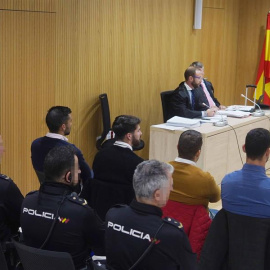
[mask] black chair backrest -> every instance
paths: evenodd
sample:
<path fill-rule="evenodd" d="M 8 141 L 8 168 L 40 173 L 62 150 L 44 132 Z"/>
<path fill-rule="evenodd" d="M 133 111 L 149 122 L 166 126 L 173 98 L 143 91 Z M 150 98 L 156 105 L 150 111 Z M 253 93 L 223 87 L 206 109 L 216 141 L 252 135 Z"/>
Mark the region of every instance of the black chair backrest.
<path fill-rule="evenodd" d="M 97 140 L 96 145 L 96 146 L 99 151 L 102 147 L 102 144 L 105 140 L 108 133 L 111 129 L 110 112 L 108 100 L 107 94 L 105 93 L 98 96 L 101 104 L 102 116 L 103 126 L 103 130 L 100 138 Z"/>
<path fill-rule="evenodd" d="M 15 247 L 19 255 L 24 270 L 57 270 L 61 269 L 70 270 L 75 270 L 75 267 L 72 258 L 70 254 L 65 252 L 58 252 L 39 249 L 27 246 L 18 242 L 14 241 Z"/>
<path fill-rule="evenodd" d="M 2 247 L 1 242 L 0 244 L 0 269 L 3 270 L 8 270 L 8 268 L 6 260 Z"/>
<path fill-rule="evenodd" d="M 103 125 L 103 129 L 102 133 L 100 137 L 96 142 L 96 148 L 99 150 L 105 147 L 112 146 L 115 141 L 115 139 L 114 138 L 106 140 L 107 135 L 111 129 L 110 111 L 109 107 L 108 98 L 106 93 L 99 95 L 99 99 L 101 104 L 102 116 Z M 140 150 L 144 148 L 144 142 L 145 141 L 141 140 L 139 145 L 133 147 L 133 150 L 136 151 Z"/>
<path fill-rule="evenodd" d="M 174 91 L 175 90 L 171 90 L 167 91 L 164 91 L 160 93 L 162 106 L 163 112 L 163 119 L 164 123 L 169 119 L 171 118 L 170 113 L 170 103 L 171 97 Z"/>

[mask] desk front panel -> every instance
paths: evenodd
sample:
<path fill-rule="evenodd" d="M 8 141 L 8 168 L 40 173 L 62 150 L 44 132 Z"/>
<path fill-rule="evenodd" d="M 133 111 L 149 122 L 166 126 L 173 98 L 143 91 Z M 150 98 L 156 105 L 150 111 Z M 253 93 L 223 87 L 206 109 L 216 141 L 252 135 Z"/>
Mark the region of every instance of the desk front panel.
<path fill-rule="evenodd" d="M 200 158 L 196 165 L 205 171 L 209 171 L 213 176 L 217 182 L 219 184 L 224 176 L 228 173 L 242 168 L 242 164 L 245 163 L 245 154 L 242 150 L 242 146 L 245 141 L 246 134 L 252 129 L 260 127 L 269 129 L 270 125 L 269 117 L 250 117 L 242 119 L 228 118 L 228 122 L 232 127 L 228 126 L 224 127 L 215 127 L 211 124 L 204 124 L 200 127 L 194 129 L 202 133 L 203 140 L 203 144 Z M 150 147 L 149 158 L 167 162 L 173 160 L 177 157 L 177 145 L 180 134 L 188 129 L 173 131 L 162 129 L 155 127 L 150 127 Z M 270 161 L 268 161 L 267 168 L 270 168 Z"/>

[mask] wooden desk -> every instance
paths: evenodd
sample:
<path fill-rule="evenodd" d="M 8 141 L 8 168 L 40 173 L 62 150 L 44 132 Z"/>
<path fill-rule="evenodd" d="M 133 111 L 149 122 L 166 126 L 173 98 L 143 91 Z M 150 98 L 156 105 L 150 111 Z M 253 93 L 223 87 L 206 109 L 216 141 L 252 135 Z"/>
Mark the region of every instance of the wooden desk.
<path fill-rule="evenodd" d="M 246 118 L 232 118 L 228 117 L 227 119 L 230 126 L 220 127 L 213 126 L 213 123 L 205 123 L 198 127 L 193 129 L 201 132 L 203 139 L 203 144 L 200 158 L 196 165 L 205 171 L 210 172 L 213 176 L 219 185 L 224 175 L 236 170 L 241 169 L 245 160 L 245 154 L 242 150 L 242 146 L 245 141 L 246 134 L 252 129 L 260 127 L 265 128 L 269 130 L 270 126 L 269 112 L 266 113 L 269 116 L 257 117 L 250 116 Z M 149 158 L 167 162 L 173 160 L 178 156 L 177 145 L 180 134 L 188 129 L 171 131 L 151 126 L 150 129 L 150 143 Z M 270 161 L 268 161 L 267 168 L 270 168 Z"/>

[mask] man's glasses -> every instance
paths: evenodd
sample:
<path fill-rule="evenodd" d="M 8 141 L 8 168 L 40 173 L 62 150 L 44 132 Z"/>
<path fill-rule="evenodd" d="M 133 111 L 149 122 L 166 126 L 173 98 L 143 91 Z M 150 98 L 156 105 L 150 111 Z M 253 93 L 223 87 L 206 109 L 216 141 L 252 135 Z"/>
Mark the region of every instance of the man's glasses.
<path fill-rule="evenodd" d="M 201 76 L 193 76 L 193 78 L 201 79 Z"/>

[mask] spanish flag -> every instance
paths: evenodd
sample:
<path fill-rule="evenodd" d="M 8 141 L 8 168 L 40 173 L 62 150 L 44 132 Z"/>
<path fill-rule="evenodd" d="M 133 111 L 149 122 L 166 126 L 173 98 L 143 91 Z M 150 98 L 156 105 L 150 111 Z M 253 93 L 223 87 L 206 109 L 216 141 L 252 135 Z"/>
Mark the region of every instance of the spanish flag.
<path fill-rule="evenodd" d="M 257 101 L 260 97 L 260 96 L 264 94 L 263 104 L 270 105 L 270 11 L 269 11 L 267 16 L 266 33 L 262 51 L 256 80 L 257 89 L 256 96 Z"/>

